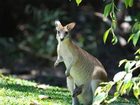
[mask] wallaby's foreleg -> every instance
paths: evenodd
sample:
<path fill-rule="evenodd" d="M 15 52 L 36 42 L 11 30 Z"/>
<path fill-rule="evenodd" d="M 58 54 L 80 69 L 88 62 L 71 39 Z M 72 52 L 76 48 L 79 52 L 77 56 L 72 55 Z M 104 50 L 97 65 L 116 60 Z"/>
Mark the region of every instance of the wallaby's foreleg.
<path fill-rule="evenodd" d="M 70 76 L 70 70 L 72 66 L 72 62 L 68 67 L 65 72 L 65 74 L 67 77 Z"/>
<path fill-rule="evenodd" d="M 70 63 L 65 72 L 65 74 L 67 77 L 70 76 L 70 71 L 74 63 L 73 58 Z"/>
<path fill-rule="evenodd" d="M 63 58 L 59 55 L 58 54 L 57 59 L 54 64 L 54 68 L 55 67 L 61 62 L 63 62 Z"/>

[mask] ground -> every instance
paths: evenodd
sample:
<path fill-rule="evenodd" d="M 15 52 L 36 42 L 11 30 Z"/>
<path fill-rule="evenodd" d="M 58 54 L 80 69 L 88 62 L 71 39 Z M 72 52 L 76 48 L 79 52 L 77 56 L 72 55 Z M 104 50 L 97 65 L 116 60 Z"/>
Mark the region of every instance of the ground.
<path fill-rule="evenodd" d="M 69 92 L 66 88 L 63 88 L 55 87 L 43 84 L 39 84 L 34 82 L 29 81 L 20 79 L 14 77 L 8 76 L 3 76 L 1 73 L 0 78 L 0 105 L 71 105 L 71 96 Z M 137 103 L 135 99 L 127 100 L 129 99 L 119 98 L 117 101 L 109 105 L 137 105 Z"/>

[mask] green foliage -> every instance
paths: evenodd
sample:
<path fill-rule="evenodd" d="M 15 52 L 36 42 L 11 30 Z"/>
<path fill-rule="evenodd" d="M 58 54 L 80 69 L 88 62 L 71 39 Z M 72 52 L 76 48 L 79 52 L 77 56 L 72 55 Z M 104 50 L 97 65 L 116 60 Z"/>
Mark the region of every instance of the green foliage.
<path fill-rule="evenodd" d="M 125 4 L 126 8 L 134 6 L 133 5 L 133 0 L 123 0 Z"/>
<path fill-rule="evenodd" d="M 112 27 L 107 30 L 106 31 L 103 36 L 103 40 L 105 44 L 106 42 L 110 31 L 112 33 L 113 37 L 112 36 L 112 41 L 111 41 L 114 46 L 118 41 L 118 39 L 115 34 Z"/>
<path fill-rule="evenodd" d="M 112 34 L 113 36 L 112 41 L 111 41 L 114 46 L 118 41 L 118 39 L 113 30 L 112 28 Z"/>
<path fill-rule="evenodd" d="M 133 26 L 132 29 L 132 33 L 129 38 L 128 41 L 129 42 L 132 40 L 134 46 L 136 46 L 140 37 L 140 22 L 136 22 Z"/>
<path fill-rule="evenodd" d="M 133 90 L 133 93 L 134 95 L 137 99 L 139 103 L 140 93 L 140 75 L 136 77 L 133 77 L 133 72 L 139 68 L 140 68 L 140 49 L 138 49 L 135 54 L 135 60 L 129 60 L 125 59 L 120 61 L 119 66 L 119 67 L 124 64 L 124 71 L 119 72 L 114 76 L 113 81 L 102 83 L 101 82 L 101 86 L 100 86 L 96 89 L 94 101 L 94 104 L 100 104 L 103 102 L 107 103 L 111 103 L 116 100 L 117 100 L 119 96 L 121 96 L 125 94 L 129 95 L 130 91 Z M 114 32 L 114 29 L 115 31 L 117 25 L 116 22 L 116 9 L 118 12 L 118 10 L 115 4 L 114 5 L 114 0 L 112 0 L 110 3 L 105 6 L 104 11 L 104 17 L 106 17 L 110 16 L 112 23 L 111 22 L 111 27 L 105 31 L 104 35 L 103 36 L 103 40 L 105 44 L 106 42 L 108 37 L 110 32 L 111 32 L 113 36 L 111 41 L 113 45 L 117 43 L 118 41 L 118 39 Z M 138 43 L 140 35 L 140 25 L 139 21 L 136 21 L 132 28 L 132 33 L 129 38 L 128 41 L 128 43 L 132 40 L 134 46 L 136 46 Z M 113 98 L 109 99 L 107 99 L 110 89 L 111 90 L 114 85 L 116 88 L 116 90 L 114 94 Z M 134 6 L 133 5 L 133 0 L 124 0 L 124 1 L 126 8 Z"/>
<path fill-rule="evenodd" d="M 111 29 L 110 27 L 108 30 L 107 29 L 103 36 L 103 40 L 105 44 L 107 39 L 107 38 Z"/>
<path fill-rule="evenodd" d="M 104 11 L 104 16 L 107 17 L 110 13 L 112 9 L 112 3 L 110 3 L 106 5 Z"/>
<path fill-rule="evenodd" d="M 113 45 L 117 43 L 118 41 L 118 40 L 114 32 L 114 31 L 116 28 L 116 17 L 115 10 L 117 10 L 118 12 L 118 10 L 115 4 L 114 5 L 114 0 L 112 0 L 112 2 L 106 5 L 104 9 L 104 16 L 107 17 L 108 17 L 110 13 L 110 17 L 112 21 L 111 27 L 111 31 L 113 35 L 112 41 L 110 41 L 114 44 Z M 132 34 L 130 36 L 128 40 L 129 43 L 130 41 L 131 39 L 132 41 L 134 46 L 136 46 L 138 42 L 140 35 L 140 23 L 137 21 L 132 28 Z M 124 1 L 126 8 L 128 7 L 132 7 L 133 5 L 133 0 L 124 0 Z M 103 40 L 104 38 L 104 43 L 105 43 L 108 36 L 108 34 L 107 33 L 110 28 L 104 33 L 104 35 Z"/>
<path fill-rule="evenodd" d="M 113 81 L 105 83 L 105 84 L 103 87 L 102 85 L 98 88 L 100 88 L 100 91 L 97 87 L 96 93 L 99 93 L 95 96 L 98 97 L 98 94 L 102 94 L 101 93 L 109 95 L 108 94 L 109 92 L 113 86 L 116 86 L 116 91 L 113 98 L 109 100 L 106 99 L 108 96 L 105 96 L 101 98 L 104 99 L 99 103 L 98 104 L 102 103 L 103 101 L 104 100 L 105 100 L 104 102 L 109 103 L 113 102 L 114 101 L 120 96 L 124 95 L 125 94 L 129 95 L 130 91 L 133 90 L 133 93 L 135 97 L 139 100 L 140 94 L 140 75 L 136 77 L 133 77 L 132 73 L 139 68 L 140 68 L 140 49 L 138 49 L 135 54 L 138 54 L 136 55 L 135 56 L 136 60 L 129 60 L 125 59 L 120 61 L 119 66 L 120 67 L 123 63 L 124 65 L 124 71 L 119 72 L 114 76 Z M 132 33 L 129 38 L 128 41 L 129 43 L 132 40 L 134 46 L 136 46 L 139 40 L 140 34 L 140 23 L 138 22 L 137 22 L 133 25 L 132 29 Z M 114 20 L 116 20 L 117 19 L 113 18 L 113 16 L 114 15 L 110 16 L 112 20 L 112 24 L 111 28 L 108 29 L 105 33 L 103 37 L 104 43 L 105 43 L 108 36 L 110 30 L 111 30 L 114 38 L 113 37 L 112 42 L 117 43 L 117 39 L 113 29 L 115 29 L 113 25 Z M 106 5 L 104 11 L 104 16 L 108 17 L 108 14 L 111 14 L 111 9 L 110 11 L 111 6 L 110 6 L 111 4 L 107 4 L 109 5 Z M 124 1 L 126 8 L 128 7 L 132 7 L 133 3 L 133 0 L 124 0 Z M 112 5 L 112 13 L 113 15 L 115 13 Z M 105 90 L 107 86 L 111 86 L 106 90 Z M 111 82 L 112 84 L 112 85 L 110 84 Z M 96 100 L 94 101 L 96 102 Z M 98 99 L 97 101 L 98 102 Z"/>
<path fill-rule="evenodd" d="M 54 54 L 56 45 L 55 42 L 56 44 L 54 25 L 54 21 L 62 16 L 64 16 L 65 13 L 64 12 L 59 10 L 55 10 L 49 11 L 45 9 L 46 10 L 44 10 L 29 6 L 27 6 L 25 11 L 27 15 L 31 15 L 31 19 L 30 19 L 29 23 L 24 26 L 26 30 L 25 30 L 26 32 L 23 31 L 23 33 L 25 37 L 19 45 L 23 50 L 27 50 L 29 52 L 35 53 L 37 55 L 44 55 L 52 56 Z M 53 31 L 49 31 L 52 30 L 53 28 Z"/>
<path fill-rule="evenodd" d="M 113 36 L 112 39 L 112 41 L 111 41 L 114 46 L 118 41 L 118 40 L 114 32 L 114 30 L 115 30 L 117 25 L 116 24 L 116 16 L 115 11 L 118 10 L 116 6 L 113 1 L 115 0 L 112 0 L 112 2 L 106 5 L 104 9 L 104 17 L 106 17 L 110 16 L 111 20 L 112 21 L 111 26 L 104 34 L 103 39 L 104 43 L 105 43 L 108 36 L 108 33 L 111 32 Z"/>
<path fill-rule="evenodd" d="M 79 6 L 79 4 L 83 1 L 81 0 L 76 0 L 77 5 Z"/>
<path fill-rule="evenodd" d="M 101 98 L 104 99 L 106 103 L 110 103 L 114 101 L 120 96 L 124 95 L 125 94 L 129 95 L 130 91 L 133 90 L 134 95 L 139 101 L 140 93 L 140 75 L 137 77 L 133 77 L 132 74 L 133 72 L 139 68 L 140 68 L 140 59 L 138 60 L 127 60 L 125 59 L 120 61 L 119 66 L 123 65 L 124 64 L 125 71 L 118 72 L 118 73 L 114 75 L 116 76 L 114 76 L 113 81 L 108 82 L 104 83 L 102 83 L 100 87 L 97 88 L 96 93 L 96 97 L 100 97 L 98 95 L 102 93 L 105 94 L 106 94 L 108 95 Z M 113 98 L 108 100 L 106 99 L 108 96 L 109 91 L 111 90 L 114 85 L 116 88 L 116 93 L 115 91 L 114 96 Z M 103 100 L 99 102 L 99 104 L 103 102 Z M 95 101 L 96 103 L 96 100 Z M 97 101 L 98 103 L 98 100 Z"/>

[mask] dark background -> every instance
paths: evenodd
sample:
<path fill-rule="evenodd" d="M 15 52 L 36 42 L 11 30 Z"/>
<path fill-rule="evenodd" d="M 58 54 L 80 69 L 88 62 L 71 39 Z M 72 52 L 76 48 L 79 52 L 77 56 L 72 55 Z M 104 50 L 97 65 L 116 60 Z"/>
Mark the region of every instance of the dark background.
<path fill-rule="evenodd" d="M 110 34 L 106 44 L 103 43 L 103 34 L 111 25 L 104 21 L 102 17 L 105 5 L 111 1 L 109 0 L 83 0 L 79 7 L 77 6 L 74 0 L 68 1 L 70 0 L 0 0 L 0 72 L 6 75 L 13 75 L 24 79 L 38 81 L 36 82 L 60 86 L 66 86 L 64 73 L 65 67 L 62 62 L 58 67 L 54 68 L 53 65 L 55 61 L 57 56 L 56 51 L 57 41 L 55 37 L 56 33 L 54 25 L 54 20 L 58 19 L 65 25 L 70 22 L 76 22 L 76 26 L 72 33 L 72 39 L 81 47 L 90 53 L 95 56 L 102 62 L 105 67 L 108 73 L 110 81 L 114 74 L 119 71 L 124 69 L 122 68 L 118 68 L 119 61 L 125 58 L 130 59 L 134 59 L 134 53 L 140 45 L 139 41 L 137 47 L 133 47 L 132 43 L 127 44 L 127 40 L 131 32 L 131 28 L 134 23 L 136 19 L 140 21 L 140 0 L 135 0 L 134 4 L 132 8 L 125 9 L 124 6 L 123 0 L 116 0 L 116 5 L 121 11 L 116 11 L 117 17 L 117 26 L 118 30 L 114 31 L 120 41 L 116 45 L 112 45 L 111 42 L 112 35 Z M 131 17 L 131 20 L 127 19 L 127 17 Z"/>

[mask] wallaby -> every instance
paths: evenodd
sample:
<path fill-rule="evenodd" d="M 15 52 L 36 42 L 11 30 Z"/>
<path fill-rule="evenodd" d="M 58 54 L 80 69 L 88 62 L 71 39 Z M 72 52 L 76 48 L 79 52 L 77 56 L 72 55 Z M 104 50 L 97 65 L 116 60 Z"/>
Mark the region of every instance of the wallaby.
<path fill-rule="evenodd" d="M 80 94 L 82 93 L 82 89 L 84 85 L 78 86 L 75 84 L 75 89 L 73 91 L 72 97 L 76 97 Z"/>
<path fill-rule="evenodd" d="M 78 88 L 80 92 L 77 93 L 76 97 L 72 97 L 72 105 L 77 105 L 81 104 L 86 105 L 92 105 L 94 96 L 94 93 L 100 82 L 108 80 L 107 79 L 107 74 L 104 68 L 100 62 L 94 57 L 84 50 L 79 47 L 71 40 L 70 31 L 74 28 L 75 24 L 74 22 L 70 23 L 63 27 L 59 20 L 55 21 L 55 23 L 57 32 L 56 39 L 58 40 L 57 51 L 57 55 L 58 53 L 57 59 L 54 65 L 55 66 L 57 66 L 60 62 L 64 62 L 66 69 L 65 73 L 67 77 L 67 86 L 71 93 L 73 95 L 76 88 Z"/>

